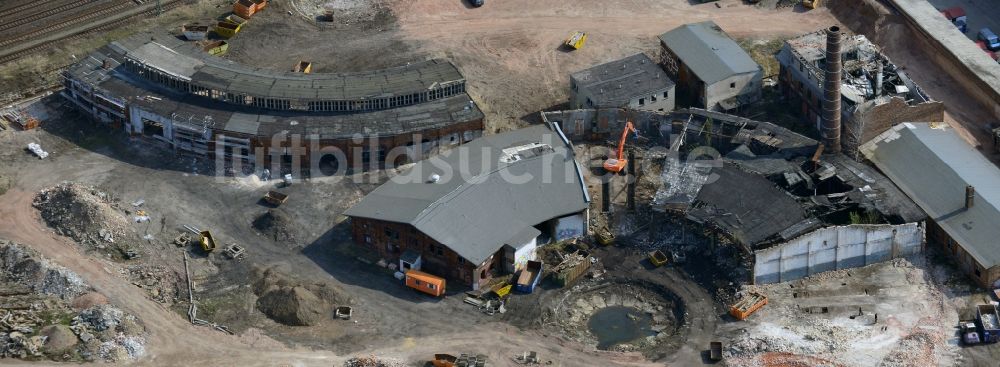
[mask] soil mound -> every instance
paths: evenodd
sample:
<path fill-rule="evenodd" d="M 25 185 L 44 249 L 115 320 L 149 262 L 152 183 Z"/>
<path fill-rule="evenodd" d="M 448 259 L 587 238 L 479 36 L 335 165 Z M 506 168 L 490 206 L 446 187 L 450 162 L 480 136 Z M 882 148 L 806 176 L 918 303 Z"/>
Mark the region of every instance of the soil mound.
<path fill-rule="evenodd" d="M 59 234 L 70 237 L 82 244 L 101 247 L 105 244 L 110 244 L 123 239 L 128 232 L 129 220 L 116 208 L 117 204 L 111 199 L 109 195 L 94 188 L 70 182 L 40 191 L 36 196 L 33 204 L 41 213 L 42 219 Z"/>
<path fill-rule="evenodd" d="M 41 328 L 38 334 L 45 336 L 46 338 L 44 345 L 46 352 L 51 353 L 57 353 L 67 351 L 74 347 L 78 344 L 78 339 L 70 327 L 65 325 L 51 325 Z"/>
<path fill-rule="evenodd" d="M 64 300 L 70 300 L 90 289 L 79 276 L 65 268 L 51 263 L 30 249 L 13 243 L 0 240 L 0 283 L 8 282 L 22 285 L 39 294 L 51 295 Z"/>
<path fill-rule="evenodd" d="M 291 218 L 285 211 L 278 209 L 270 209 L 255 219 L 252 224 L 256 230 L 270 237 L 275 241 L 280 241 L 295 240 L 291 230 L 292 226 L 292 222 Z"/>
<path fill-rule="evenodd" d="M 328 308 L 325 302 L 304 287 L 282 287 L 267 292 L 258 299 L 258 308 L 270 318 L 285 325 L 298 326 L 316 325 L 322 318 Z"/>
<path fill-rule="evenodd" d="M 74 309 L 79 311 L 99 305 L 108 304 L 108 299 L 103 295 L 99 293 L 93 292 L 87 292 L 77 297 L 72 300 L 71 304 Z"/>
<path fill-rule="evenodd" d="M 333 284 L 323 282 L 305 283 L 289 275 L 276 265 L 265 268 L 261 267 L 254 268 L 253 274 L 254 282 L 253 287 L 254 293 L 258 296 L 257 307 L 268 317 L 282 324 L 295 326 L 306 325 L 314 325 L 328 315 L 333 305 L 345 305 L 350 304 L 351 300 L 342 289 Z"/>

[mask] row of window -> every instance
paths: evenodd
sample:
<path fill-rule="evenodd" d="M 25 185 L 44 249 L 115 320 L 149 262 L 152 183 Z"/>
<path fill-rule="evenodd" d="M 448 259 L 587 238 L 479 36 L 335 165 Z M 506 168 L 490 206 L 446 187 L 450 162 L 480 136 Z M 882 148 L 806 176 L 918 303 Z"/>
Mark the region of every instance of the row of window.
<path fill-rule="evenodd" d="M 125 65 L 126 70 L 154 82 L 174 89 L 209 98 L 216 100 L 274 110 L 289 110 L 293 108 L 290 99 L 270 98 L 260 98 L 248 95 L 230 93 L 200 86 L 150 67 L 131 59 L 127 59 Z M 465 92 L 465 82 L 457 82 L 438 86 L 428 91 L 399 96 L 386 97 L 357 100 L 332 100 L 312 101 L 308 102 L 306 108 L 310 111 L 342 112 L 383 110 L 398 107 L 418 104 L 429 101 L 453 96 Z"/>
<path fill-rule="evenodd" d="M 650 99 L 651 103 L 655 103 L 658 101 L 657 96 L 655 93 L 654 95 L 650 96 Z M 647 99 L 643 98 L 639 98 L 638 103 L 639 106 L 644 106 Z M 670 96 L 668 91 L 664 91 L 663 93 L 662 91 L 662 98 L 666 99 Z"/>

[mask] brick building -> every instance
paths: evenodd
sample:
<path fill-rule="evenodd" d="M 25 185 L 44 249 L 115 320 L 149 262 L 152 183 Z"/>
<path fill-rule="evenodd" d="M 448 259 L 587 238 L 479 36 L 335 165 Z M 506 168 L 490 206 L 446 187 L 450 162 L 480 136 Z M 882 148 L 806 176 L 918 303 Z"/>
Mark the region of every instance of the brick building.
<path fill-rule="evenodd" d="M 345 213 L 351 220 L 353 238 L 356 243 L 371 249 L 403 270 L 416 269 L 447 278 L 475 289 L 497 275 L 513 273 L 534 257 L 536 248 L 549 242 L 585 235 L 587 230 L 589 197 L 583 182 L 583 170 L 574 158 L 572 145 L 555 124 L 536 126 L 477 139 L 441 155 L 421 161 L 372 192 Z"/>
<path fill-rule="evenodd" d="M 845 154 L 857 158 L 857 148 L 900 122 L 930 122 L 943 120 L 944 105 L 932 99 L 863 35 L 841 37 L 841 51 L 843 66 L 843 81 L 841 89 L 842 105 L 842 147 Z M 807 123 L 815 126 L 819 130 L 822 107 L 823 82 L 826 65 L 826 33 L 822 30 L 787 40 L 777 56 L 780 66 L 779 85 L 784 95 L 791 100 Z"/>

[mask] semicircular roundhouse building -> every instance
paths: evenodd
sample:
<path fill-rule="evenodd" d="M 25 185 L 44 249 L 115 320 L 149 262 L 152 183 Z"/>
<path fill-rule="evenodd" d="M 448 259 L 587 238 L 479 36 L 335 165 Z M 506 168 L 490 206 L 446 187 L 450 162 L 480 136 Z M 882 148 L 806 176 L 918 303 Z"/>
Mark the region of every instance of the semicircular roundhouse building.
<path fill-rule="evenodd" d="M 182 152 L 214 158 L 224 158 L 226 163 L 251 163 L 290 171 L 296 166 L 306 171 L 321 164 L 356 168 L 395 165 L 421 159 L 441 149 L 471 141 L 483 134 L 483 114 L 466 93 L 466 81 L 457 68 L 447 60 L 434 59 L 380 70 L 351 73 L 324 73 L 310 74 L 250 67 L 209 54 L 198 44 L 164 33 L 143 33 L 104 46 L 73 64 L 64 72 L 65 88 L 62 94 L 96 121 Z M 340 149 L 344 155 L 320 154 L 332 147 Z M 403 155 L 389 156 L 393 148 L 403 151 Z"/>

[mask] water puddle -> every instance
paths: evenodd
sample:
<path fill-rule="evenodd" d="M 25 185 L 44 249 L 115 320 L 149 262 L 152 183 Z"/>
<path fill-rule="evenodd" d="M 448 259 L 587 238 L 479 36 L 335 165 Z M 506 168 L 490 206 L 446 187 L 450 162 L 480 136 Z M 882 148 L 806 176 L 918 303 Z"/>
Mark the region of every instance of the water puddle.
<path fill-rule="evenodd" d="M 656 334 L 651 330 L 652 320 L 649 315 L 634 308 L 621 306 L 614 306 L 601 309 L 593 313 L 588 322 L 588 327 L 591 333 L 597 337 L 598 341 L 597 348 L 605 350 L 615 345 L 632 341 Z"/>

